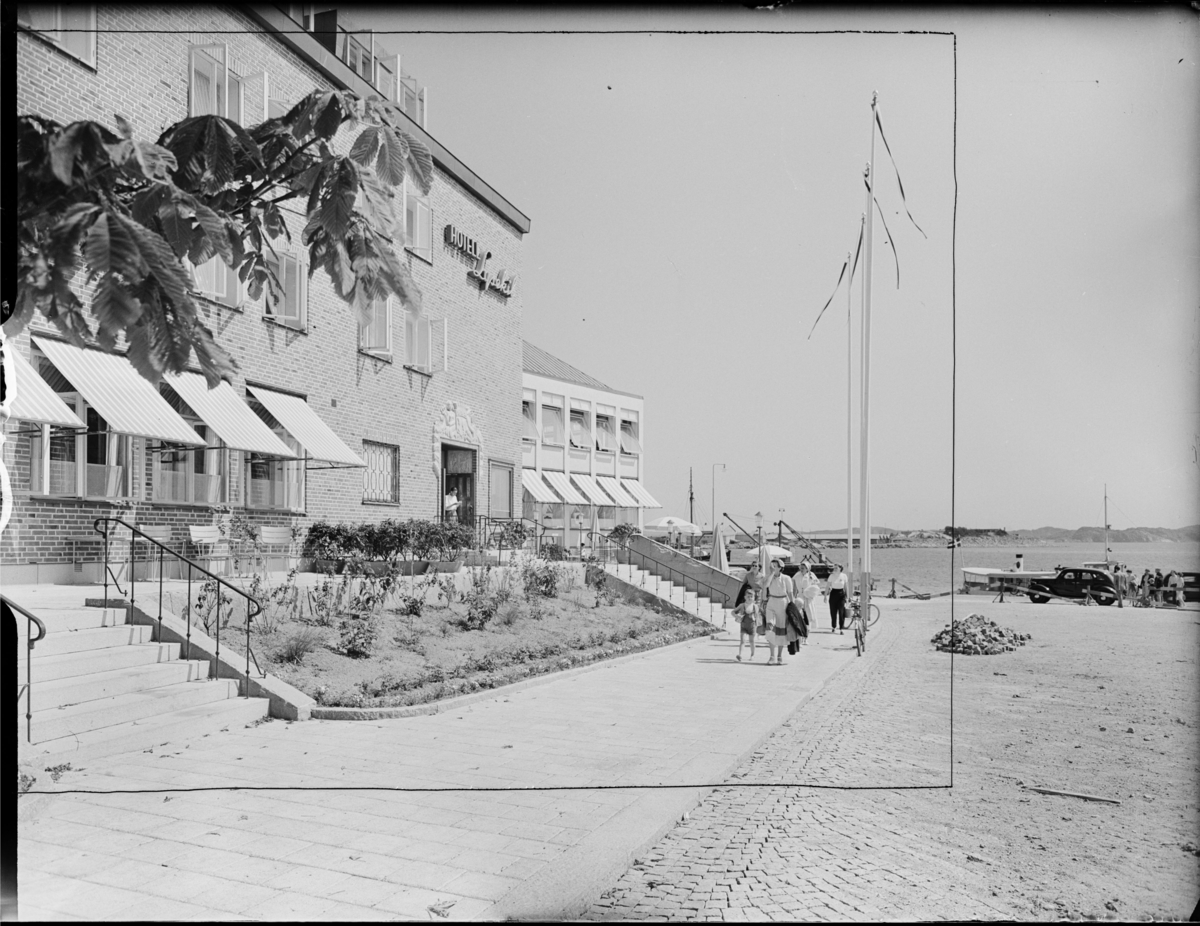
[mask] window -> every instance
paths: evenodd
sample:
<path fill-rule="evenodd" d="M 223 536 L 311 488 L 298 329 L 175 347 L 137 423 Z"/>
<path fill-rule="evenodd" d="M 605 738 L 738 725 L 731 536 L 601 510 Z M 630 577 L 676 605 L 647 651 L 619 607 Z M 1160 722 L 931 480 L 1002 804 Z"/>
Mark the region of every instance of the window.
<path fill-rule="evenodd" d="M 238 276 L 237 270 L 225 264 L 219 256 L 215 256 L 200 266 L 193 265 L 184 257 L 183 265 L 189 269 L 195 290 L 201 295 L 214 301 L 220 302 L 232 308 L 240 308 L 244 300 L 245 288 Z"/>
<path fill-rule="evenodd" d="M 227 503 L 226 454 L 224 443 L 166 383 L 160 385 L 160 392 L 176 412 L 180 414 L 205 442 L 206 448 L 197 448 L 180 445 L 164 444 L 153 452 L 152 471 L 154 501 L 211 504 Z"/>
<path fill-rule="evenodd" d="M 410 179 L 406 178 L 405 183 L 405 247 L 426 261 L 432 262 L 433 253 L 432 238 L 432 215 L 428 197 L 420 192 Z"/>
<path fill-rule="evenodd" d="M 563 418 L 563 412 L 561 408 L 542 405 L 542 443 L 561 445 L 564 443 Z"/>
<path fill-rule="evenodd" d="M 134 473 L 134 463 L 142 445 L 142 439 L 110 431 L 106 421 L 77 394 L 60 392 L 60 397 L 87 424 L 87 434 L 78 434 L 49 429 L 49 441 L 43 441 L 44 431 L 31 437 L 31 493 L 61 497 L 122 498 L 138 497 L 138 485 Z M 48 482 L 43 476 L 48 470 Z"/>
<path fill-rule="evenodd" d="M 590 450 L 594 444 L 588 420 L 589 416 L 587 412 L 579 410 L 572 409 L 570 413 L 570 443 L 573 448 Z"/>
<path fill-rule="evenodd" d="M 246 494 L 246 506 L 254 508 L 297 511 L 304 511 L 305 481 L 304 460 L 288 461 L 250 453 L 248 462 L 249 478 Z M 272 430 L 289 449 L 298 455 L 302 453 L 298 442 L 281 427 L 276 424 Z M 265 419 L 270 417 L 252 403 L 251 407 Z"/>
<path fill-rule="evenodd" d="M 595 445 L 597 450 L 611 452 L 615 452 L 617 448 L 612 416 L 596 415 Z"/>
<path fill-rule="evenodd" d="M 513 472 L 513 467 L 508 465 L 489 461 L 489 516 L 493 518 L 512 518 Z"/>
<path fill-rule="evenodd" d="M 268 118 L 273 119 L 281 118 L 287 114 L 291 107 L 283 100 L 272 97 L 268 101 Z"/>
<path fill-rule="evenodd" d="M 306 281 L 301 260 L 294 255 L 279 251 L 276 257 L 266 252 L 264 259 L 268 267 L 274 274 L 282 288 L 278 301 L 274 301 L 269 287 L 265 288 L 262 298 L 265 316 L 279 324 L 304 331 L 307 323 L 306 308 L 307 298 Z"/>
<path fill-rule="evenodd" d="M 363 440 L 363 456 L 365 463 L 363 500 L 368 502 L 399 503 L 399 448 L 395 446 Z"/>
<path fill-rule="evenodd" d="M 359 346 L 362 351 L 374 354 L 391 355 L 392 349 L 391 326 L 391 298 L 376 299 L 372 301 L 369 311 L 370 317 L 368 323 L 359 327 Z"/>
<path fill-rule="evenodd" d="M 19 4 L 17 8 L 18 21 L 71 56 L 94 68 L 96 64 L 96 9 L 94 5 L 82 4 Z"/>
<path fill-rule="evenodd" d="M 523 400 L 522 404 L 523 422 L 523 429 L 522 440 L 535 442 L 540 438 L 536 422 L 536 413 L 534 403 L 529 400 Z"/>
<path fill-rule="evenodd" d="M 426 373 L 431 373 L 430 326 L 429 318 L 418 315 L 411 310 L 406 310 L 405 321 L 405 365 Z"/>
<path fill-rule="evenodd" d="M 621 432 L 620 439 L 621 453 L 626 454 L 641 454 L 643 451 L 637 437 L 637 432 L 638 426 L 636 422 L 625 420 L 621 420 Z"/>
<path fill-rule="evenodd" d="M 228 68 L 228 47 L 224 44 L 189 46 L 189 112 L 190 116 L 213 115 L 222 116 L 241 124 L 243 114 L 243 83 L 241 77 Z"/>

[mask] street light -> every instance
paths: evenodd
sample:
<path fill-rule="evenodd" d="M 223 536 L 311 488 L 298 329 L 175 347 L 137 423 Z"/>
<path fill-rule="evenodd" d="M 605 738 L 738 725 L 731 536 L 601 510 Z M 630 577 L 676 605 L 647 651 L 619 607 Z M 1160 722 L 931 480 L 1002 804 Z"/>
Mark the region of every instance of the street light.
<path fill-rule="evenodd" d="M 763 523 L 763 516 L 761 511 L 755 513 L 755 520 L 758 548 L 758 556 L 760 564 L 760 573 L 766 571 L 762 566 L 764 558 L 762 529 Z"/>
<path fill-rule="evenodd" d="M 720 466 L 724 472 L 727 466 L 723 463 L 714 463 L 712 466 L 712 478 L 711 482 L 712 492 L 712 518 L 713 542 L 716 543 L 716 526 L 717 522 L 715 500 L 715 471 L 717 466 Z"/>

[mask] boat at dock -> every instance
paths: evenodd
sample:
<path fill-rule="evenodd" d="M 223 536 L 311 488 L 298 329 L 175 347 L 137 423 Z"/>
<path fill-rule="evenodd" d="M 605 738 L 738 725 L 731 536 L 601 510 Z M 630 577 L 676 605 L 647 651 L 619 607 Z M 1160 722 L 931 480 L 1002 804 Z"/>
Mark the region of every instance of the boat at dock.
<path fill-rule="evenodd" d="M 962 567 L 963 579 L 963 594 L 991 593 L 998 594 L 1004 588 L 1020 587 L 1027 588 L 1031 580 L 1043 580 L 1052 579 L 1058 575 L 1057 571 L 1033 571 L 979 567 Z"/>

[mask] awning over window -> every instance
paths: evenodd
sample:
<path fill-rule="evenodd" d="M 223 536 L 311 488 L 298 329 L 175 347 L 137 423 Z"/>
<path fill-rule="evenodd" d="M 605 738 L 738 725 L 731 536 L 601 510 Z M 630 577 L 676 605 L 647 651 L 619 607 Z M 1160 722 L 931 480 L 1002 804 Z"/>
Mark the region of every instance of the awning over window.
<path fill-rule="evenodd" d="M 176 375 L 164 375 L 163 380 L 176 391 L 183 400 L 218 436 L 229 448 L 257 453 L 265 456 L 295 459 L 295 455 L 266 425 L 237 394 L 229 384 L 223 381 L 214 389 L 208 390 L 205 378 L 192 372 Z"/>
<path fill-rule="evenodd" d="M 137 372 L 125 357 L 96 350 L 84 349 L 60 342 L 34 336 L 33 341 L 52 363 L 106 422 L 110 431 L 192 446 L 205 446 L 196 431 L 174 411 L 153 386 Z"/>
<path fill-rule="evenodd" d="M 618 506 L 635 508 L 639 507 L 638 502 L 624 490 L 614 477 L 604 476 L 598 476 L 597 479 L 606 492 L 616 500 Z"/>
<path fill-rule="evenodd" d="M 14 419 L 76 429 L 85 429 L 85 425 L 19 352 L 10 340 L 4 350 L 6 372 L 13 378 L 9 382 L 9 389 L 13 399 L 10 408 L 10 416 Z"/>
<path fill-rule="evenodd" d="M 307 458 L 324 462 L 361 467 L 366 465 L 317 415 L 313 409 L 301 398 L 260 387 L 247 387 L 247 392 L 259 401 L 266 409 L 301 446 Z"/>
<path fill-rule="evenodd" d="M 587 505 L 591 503 L 573 486 L 565 473 L 552 471 L 542 473 L 543 477 L 562 498 L 566 502 L 570 504 Z"/>
<path fill-rule="evenodd" d="M 653 497 L 639 482 L 632 480 L 624 480 L 620 485 L 639 502 L 640 507 L 649 508 L 659 508 L 663 507 Z"/>
<path fill-rule="evenodd" d="M 537 502 L 557 504 L 561 501 L 542 480 L 540 474 L 535 470 L 524 468 L 522 472 L 522 482 L 524 488 L 533 498 Z"/>
<path fill-rule="evenodd" d="M 592 504 L 604 506 L 616 506 L 615 502 L 599 487 L 591 476 L 583 474 L 574 473 L 570 476 L 575 483 L 590 500 Z"/>

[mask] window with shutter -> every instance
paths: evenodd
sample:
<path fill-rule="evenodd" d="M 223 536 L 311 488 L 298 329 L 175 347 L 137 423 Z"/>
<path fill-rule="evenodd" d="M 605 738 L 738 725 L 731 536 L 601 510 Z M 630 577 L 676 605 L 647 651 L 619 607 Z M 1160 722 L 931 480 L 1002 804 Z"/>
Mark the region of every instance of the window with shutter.
<path fill-rule="evenodd" d="M 392 351 L 391 330 L 391 310 L 392 300 L 388 298 L 381 299 L 377 298 L 371 304 L 369 321 L 364 325 L 360 325 L 360 350 L 374 354 L 390 355 Z"/>
<path fill-rule="evenodd" d="M 405 247 L 423 260 L 432 262 L 433 253 L 432 236 L 432 214 L 427 195 L 423 195 L 407 177 L 405 183 Z"/>
<path fill-rule="evenodd" d="M 302 262 L 295 255 L 280 252 L 277 257 L 268 254 L 263 257 L 282 287 L 277 303 L 273 301 L 271 294 L 265 286 L 262 299 L 265 316 L 277 323 L 300 330 L 304 329 L 307 323 L 306 310 L 306 288 Z"/>
<path fill-rule="evenodd" d="M 426 317 L 417 314 L 410 310 L 406 310 L 405 317 L 405 365 L 426 373 L 431 373 L 431 353 L 430 320 Z"/>

